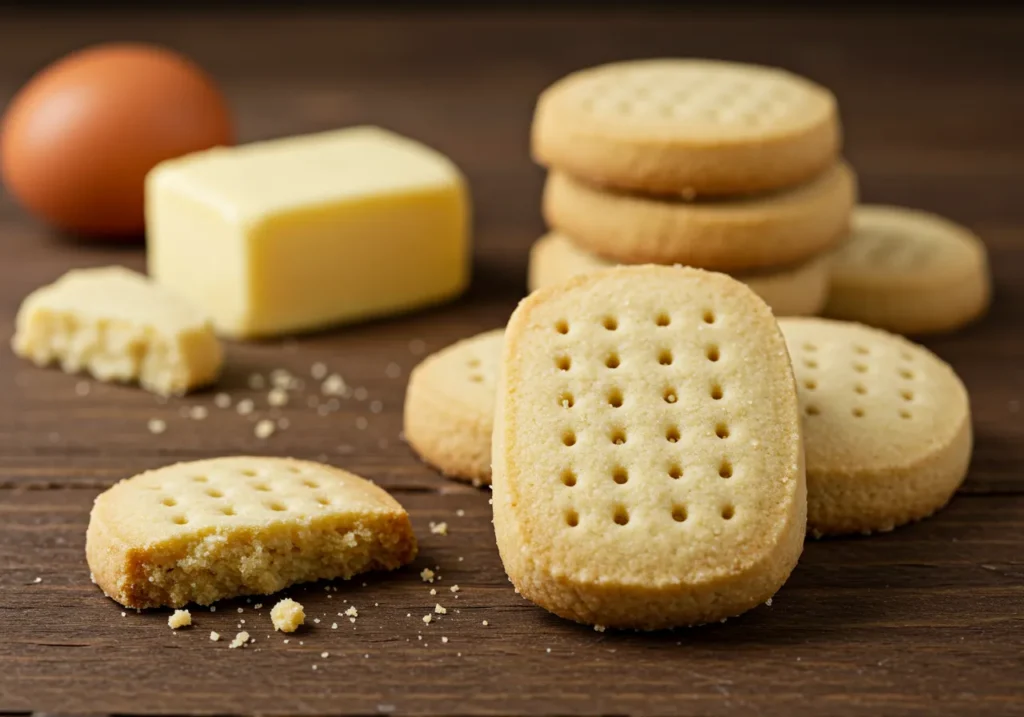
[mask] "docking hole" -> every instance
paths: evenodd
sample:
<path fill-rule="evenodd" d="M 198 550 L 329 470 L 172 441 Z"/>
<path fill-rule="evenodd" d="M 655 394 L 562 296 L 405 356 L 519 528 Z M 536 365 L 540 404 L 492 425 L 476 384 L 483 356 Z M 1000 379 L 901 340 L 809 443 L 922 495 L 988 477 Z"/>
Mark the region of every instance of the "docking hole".
<path fill-rule="evenodd" d="M 683 471 L 680 465 L 674 464 L 669 467 L 668 474 L 672 479 L 676 480 L 683 476 Z"/>
<path fill-rule="evenodd" d="M 629 523 L 629 515 L 625 507 L 621 506 L 616 506 L 613 516 L 614 522 L 618 525 L 623 526 Z"/>
<path fill-rule="evenodd" d="M 713 362 L 717 362 L 720 357 L 719 348 L 715 345 L 711 345 L 706 350 L 706 356 L 709 361 Z"/>
<path fill-rule="evenodd" d="M 623 405 L 623 396 L 620 390 L 614 387 L 609 393 L 608 398 L 608 404 L 617 409 Z"/>
<path fill-rule="evenodd" d="M 721 439 L 729 438 L 730 433 L 729 429 L 727 425 L 723 423 L 719 423 L 716 427 L 716 436 Z"/>
<path fill-rule="evenodd" d="M 621 466 L 616 468 L 613 472 L 613 479 L 616 484 L 622 485 L 628 482 L 629 479 L 627 470 Z"/>
<path fill-rule="evenodd" d="M 576 527 L 579 522 L 579 516 L 575 510 L 568 510 L 565 514 L 565 518 L 566 524 L 570 527 Z"/>
<path fill-rule="evenodd" d="M 617 353 L 613 352 L 606 357 L 605 362 L 606 367 L 610 369 L 617 369 L 620 365 L 620 361 L 619 357 Z"/>
<path fill-rule="evenodd" d="M 572 487 L 576 485 L 577 481 L 577 476 L 571 469 L 567 469 L 562 472 L 561 477 L 561 481 L 564 485 L 568 487 Z"/>
<path fill-rule="evenodd" d="M 664 349 L 659 352 L 658 360 L 661 365 L 671 365 L 673 361 L 673 356 L 671 351 L 667 349 Z"/>
<path fill-rule="evenodd" d="M 565 408 L 572 408 L 574 405 L 574 395 L 570 392 L 563 392 L 559 397 L 559 405 Z"/>
<path fill-rule="evenodd" d="M 567 321 L 563 319 L 564 320 L 558 320 L 555 324 L 555 330 L 560 334 L 567 334 L 569 331 L 569 326 Z"/>
<path fill-rule="evenodd" d="M 561 355 L 556 358 L 556 365 L 559 370 L 564 371 L 568 371 L 571 366 L 571 358 L 566 355 Z"/>
<path fill-rule="evenodd" d="M 575 434 L 572 430 L 568 430 L 563 433 L 562 437 L 562 441 L 565 446 L 571 446 L 575 445 L 577 439 Z"/>
<path fill-rule="evenodd" d="M 602 321 L 602 325 L 606 330 L 613 331 L 617 330 L 618 326 L 618 322 L 616 318 L 611 316 L 606 316 Z"/>
<path fill-rule="evenodd" d="M 681 436 L 678 428 L 673 426 L 669 428 L 666 432 L 666 440 L 671 443 L 675 443 L 679 441 Z"/>
<path fill-rule="evenodd" d="M 655 322 L 658 327 L 665 327 L 669 326 L 671 322 L 670 318 L 667 313 L 659 313 L 657 317 Z"/>
<path fill-rule="evenodd" d="M 712 386 L 710 394 L 713 400 L 718 400 L 722 399 L 723 395 L 723 389 L 717 384 Z"/>
<path fill-rule="evenodd" d="M 724 520 L 729 520 L 733 518 L 734 514 L 734 506 L 728 505 L 722 509 L 721 515 Z"/>
<path fill-rule="evenodd" d="M 687 516 L 685 506 L 677 505 L 672 507 L 672 517 L 675 522 L 684 522 Z"/>
<path fill-rule="evenodd" d="M 733 477 L 733 468 L 731 462 L 728 460 L 723 460 L 719 467 L 719 476 L 724 479 L 727 479 Z"/>

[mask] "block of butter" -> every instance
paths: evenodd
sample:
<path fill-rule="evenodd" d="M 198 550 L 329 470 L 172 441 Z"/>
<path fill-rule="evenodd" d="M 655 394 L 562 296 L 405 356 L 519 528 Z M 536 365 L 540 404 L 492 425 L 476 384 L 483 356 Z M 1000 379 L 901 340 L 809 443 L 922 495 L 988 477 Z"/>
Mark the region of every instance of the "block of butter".
<path fill-rule="evenodd" d="M 71 270 L 54 283 L 35 290 L 24 300 L 18 313 L 12 347 L 15 353 L 40 365 L 58 363 L 69 373 L 86 371 L 103 381 L 137 382 L 150 391 L 163 395 L 178 395 L 215 381 L 222 367 L 223 350 L 207 318 L 174 292 L 156 284 L 144 276 L 119 266 Z"/>
<path fill-rule="evenodd" d="M 452 298 L 464 291 L 470 277 L 470 202 L 464 177 L 445 156 L 412 140 L 376 127 L 358 127 L 261 142 L 230 148 L 217 148 L 160 163 L 146 179 L 146 215 L 149 273 L 160 282 L 179 291 L 210 314 L 218 333 L 235 338 L 261 337 L 300 332 L 406 311 Z"/>

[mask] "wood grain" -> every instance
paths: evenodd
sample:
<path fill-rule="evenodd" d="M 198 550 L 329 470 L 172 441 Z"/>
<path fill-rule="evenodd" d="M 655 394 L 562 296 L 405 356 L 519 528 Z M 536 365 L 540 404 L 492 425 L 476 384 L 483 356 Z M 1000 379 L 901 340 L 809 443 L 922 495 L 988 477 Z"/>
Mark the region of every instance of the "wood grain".
<path fill-rule="evenodd" d="M 265 442 L 254 438 L 251 419 L 213 406 L 211 393 L 163 403 L 142 392 L 33 368 L 0 351 L 0 713 L 439 714 L 1024 714 L 1024 210 L 1019 191 L 1024 182 L 1024 21 L 1021 14 L 720 13 L 325 15 L 307 11 L 284 14 L 0 15 L 0 102 L 4 103 L 33 70 L 77 46 L 125 36 L 169 44 L 192 55 L 224 83 L 246 140 L 372 121 L 418 138 L 449 154 L 469 175 L 477 209 L 475 283 L 465 298 L 437 310 L 286 341 L 230 345 L 222 391 L 256 400 L 259 415 L 269 415 L 264 392 L 247 388 L 248 374 L 283 368 L 303 377 L 320 360 L 369 394 L 323 417 L 301 399 L 279 410 L 291 425 Z M 491 533 L 488 493 L 446 481 L 421 464 L 399 439 L 405 380 L 421 353 L 503 323 L 524 291 L 526 250 L 543 229 L 538 211 L 542 172 L 529 161 L 527 141 L 532 102 L 541 88 L 569 70 L 612 59 L 659 55 L 713 56 L 785 66 L 830 85 L 841 99 L 849 159 L 860 173 L 862 198 L 940 211 L 979 230 L 993 254 L 997 302 L 987 319 L 959 334 L 925 342 L 959 371 L 972 395 L 977 443 L 969 480 L 948 509 L 931 519 L 880 537 L 809 542 L 798 569 L 772 603 L 721 625 L 654 635 L 600 633 L 561 621 L 517 597 L 503 574 Z M 271 633 L 268 610 L 241 599 L 194 613 L 195 627 L 172 634 L 163 611 L 121 614 L 90 582 L 82 548 L 90 504 L 99 491 L 121 478 L 167 462 L 232 453 L 279 454 L 328 461 L 378 481 L 410 509 L 423 551 L 411 570 L 289 590 L 320 622 L 289 638 Z M 142 268 L 139 248 L 86 246 L 49 233 L 0 194 L 0 336 L 9 336 L 21 297 L 71 267 L 115 263 Z M 257 643 L 240 651 L 227 649 L 241 618 Z M 145 426 L 155 416 L 168 422 L 167 433 L 153 437 Z M 450 612 L 428 626 L 421 620 L 438 602 Z M 180 415 L 193 404 L 210 408 L 203 422 Z M 433 586 L 418 577 L 428 565 L 442 576 Z M 360 608 L 355 625 L 339 615 L 350 603 Z M 449 523 L 447 537 L 428 530 L 437 520 Z"/>

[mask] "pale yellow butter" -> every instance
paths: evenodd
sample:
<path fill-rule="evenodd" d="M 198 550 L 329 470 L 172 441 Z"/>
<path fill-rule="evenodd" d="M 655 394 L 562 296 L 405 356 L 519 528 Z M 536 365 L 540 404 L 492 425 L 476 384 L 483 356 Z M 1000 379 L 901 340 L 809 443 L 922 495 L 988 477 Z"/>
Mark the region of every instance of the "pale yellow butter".
<path fill-rule="evenodd" d="M 181 292 L 210 314 L 219 333 L 234 337 L 256 337 L 303 331 L 405 311 L 450 299 L 465 290 L 470 274 L 470 201 L 463 175 L 449 159 L 422 144 L 376 127 L 354 128 L 209 150 L 159 164 L 146 179 L 146 213 L 149 271 L 158 281 Z"/>
<path fill-rule="evenodd" d="M 41 366 L 57 362 L 68 373 L 86 372 L 103 381 L 137 382 L 150 391 L 163 395 L 179 395 L 216 381 L 222 368 L 223 350 L 207 318 L 174 292 L 151 281 L 146 277 L 122 267 L 110 267 L 71 270 L 54 283 L 37 289 L 26 298 L 19 309 L 12 346 L 15 353 Z"/>

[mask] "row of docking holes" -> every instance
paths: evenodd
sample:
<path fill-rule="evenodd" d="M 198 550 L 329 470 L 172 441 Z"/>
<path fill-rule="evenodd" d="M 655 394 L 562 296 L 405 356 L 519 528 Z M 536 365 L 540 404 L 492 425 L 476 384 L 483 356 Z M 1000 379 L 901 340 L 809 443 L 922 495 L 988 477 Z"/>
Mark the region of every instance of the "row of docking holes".
<path fill-rule="evenodd" d="M 659 312 L 653 318 L 653 322 L 656 327 L 663 328 L 670 326 L 672 322 L 670 315 L 666 312 Z M 611 315 L 607 315 L 601 319 L 601 325 L 608 331 L 617 331 L 619 328 L 619 322 L 617 317 Z M 563 335 L 569 334 L 571 329 L 570 324 L 567 319 L 560 319 L 555 322 L 554 327 L 556 332 Z M 706 324 L 711 325 L 716 323 L 717 318 L 713 310 L 707 309 L 702 312 L 702 321 Z"/>
<path fill-rule="evenodd" d="M 268 500 L 263 503 L 263 507 L 272 512 L 286 512 L 288 508 L 285 503 L 280 500 Z M 273 490 L 270 485 L 262 481 L 258 481 L 247 484 L 257 493 L 269 493 Z M 208 487 L 202 492 L 208 497 L 217 500 L 225 497 L 225 493 L 217 487 Z M 164 496 L 160 502 L 165 508 L 176 508 L 179 504 L 177 499 L 171 496 Z M 219 506 L 219 511 L 222 515 L 230 517 L 237 514 L 234 507 L 230 503 Z M 186 525 L 190 521 L 186 515 L 177 513 L 170 519 L 175 525 Z M 311 479 L 307 478 L 301 481 L 301 485 L 314 490 L 320 487 L 319 483 Z M 329 498 L 323 495 L 315 495 L 317 503 L 322 506 L 328 506 L 331 502 Z M 190 479 L 193 483 L 206 484 L 210 480 L 205 476 L 195 476 Z M 158 491 L 164 489 L 159 484 L 146 486 L 149 490 Z M 245 470 L 241 472 L 248 477 L 257 477 L 257 472 Z M 289 472 L 298 473 L 297 469 Z"/>
<path fill-rule="evenodd" d="M 617 466 L 612 470 L 611 479 L 616 485 L 625 485 L 629 482 L 630 477 L 628 469 L 622 466 Z M 718 476 L 723 479 L 731 479 L 734 474 L 734 468 L 729 458 L 724 458 L 718 463 Z M 565 469 L 560 476 L 561 483 L 569 488 L 576 487 L 578 480 L 577 474 L 572 469 Z M 665 473 L 671 480 L 679 480 L 684 474 L 684 469 L 679 463 L 672 463 Z"/>
<path fill-rule="evenodd" d="M 817 346 L 811 343 L 804 343 L 801 348 L 810 354 L 802 359 L 802 364 L 805 368 L 813 371 L 819 368 L 819 362 L 812 356 L 817 350 Z M 814 417 L 822 414 L 822 407 L 813 401 L 808 401 L 804 408 L 804 413 L 808 416 Z M 903 365 L 897 369 L 899 377 L 904 381 L 913 381 L 916 377 L 915 371 Z M 899 389 L 900 397 L 905 404 L 911 404 L 915 399 L 915 395 L 912 389 L 904 387 Z M 819 387 L 819 381 L 815 378 L 809 377 L 802 381 L 803 388 L 810 392 L 816 391 Z M 850 365 L 857 374 L 866 374 L 869 369 L 868 365 L 861 360 L 856 360 Z M 859 396 L 866 396 L 869 392 L 868 388 L 863 382 L 857 381 L 853 387 L 853 392 Z M 854 418 L 863 418 L 868 414 L 863 406 L 857 405 L 850 410 Z M 898 415 L 905 420 L 913 419 L 913 413 L 905 406 L 898 409 Z M 864 345 L 855 345 L 854 350 L 858 355 L 868 355 L 871 351 Z M 902 359 L 908 362 L 912 360 L 912 355 L 905 351 L 900 354 Z"/>
<path fill-rule="evenodd" d="M 630 515 L 625 506 L 615 506 L 611 517 L 615 525 L 624 526 L 630 522 Z M 671 518 L 678 523 L 684 523 L 688 517 L 687 508 L 681 504 L 674 504 L 671 508 Z M 580 524 L 580 516 L 576 510 L 570 509 L 563 514 L 567 527 L 574 528 Z M 720 512 L 721 519 L 728 521 L 735 516 L 735 508 L 731 505 L 725 505 Z"/>

